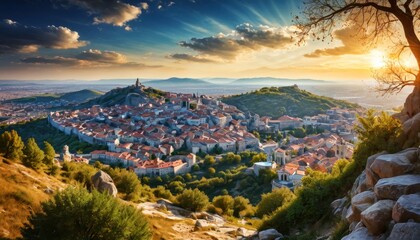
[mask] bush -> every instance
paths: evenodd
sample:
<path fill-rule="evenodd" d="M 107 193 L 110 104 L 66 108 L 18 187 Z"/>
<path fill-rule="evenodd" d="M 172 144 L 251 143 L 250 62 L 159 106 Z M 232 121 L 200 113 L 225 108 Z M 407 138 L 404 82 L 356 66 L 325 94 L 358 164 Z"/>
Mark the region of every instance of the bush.
<path fill-rule="evenodd" d="M 158 186 L 157 188 L 153 189 L 153 193 L 156 198 L 162 198 L 167 199 L 172 201 L 173 200 L 173 196 L 171 192 L 163 187 L 164 186 Z"/>
<path fill-rule="evenodd" d="M 231 196 L 227 195 L 223 195 L 225 196 L 218 196 L 213 199 L 212 203 L 216 208 L 220 208 L 222 210 L 222 214 L 230 216 L 233 215 L 234 200 Z"/>
<path fill-rule="evenodd" d="M 248 199 L 241 196 L 238 196 L 234 198 L 233 213 L 234 216 L 237 217 L 250 217 L 254 214 L 254 210 Z"/>
<path fill-rule="evenodd" d="M 262 195 L 262 199 L 256 208 L 256 216 L 260 217 L 261 219 L 264 215 L 268 215 L 270 214 L 280 207 L 287 203 L 292 201 L 295 199 L 295 195 L 287 188 L 281 188 L 271 191 L 273 192 L 267 193 Z"/>
<path fill-rule="evenodd" d="M 179 206 L 188 210 L 193 211 L 195 212 L 204 210 L 207 206 L 209 202 L 209 199 L 206 194 L 197 189 L 192 190 L 190 189 L 186 189 L 180 194 L 176 197 L 176 201 Z"/>
<path fill-rule="evenodd" d="M 24 157 L 23 157 L 22 161 L 24 165 L 33 169 L 37 170 L 41 168 L 43 163 L 44 157 L 44 152 L 40 149 L 36 143 L 34 138 L 29 138 L 23 150 Z"/>
<path fill-rule="evenodd" d="M 67 188 L 67 189 L 55 195 L 53 199 L 46 202 L 42 203 L 42 212 L 34 214 L 30 217 L 29 222 L 23 229 L 22 234 L 25 239 L 44 239 L 42 240 L 55 239 L 73 240 L 82 239 L 101 239 L 105 240 L 124 239 L 151 239 L 151 234 L 147 221 L 140 211 L 131 206 L 124 204 L 117 199 L 110 196 L 106 193 L 100 193 L 96 191 L 89 193 L 86 189 L 78 188 Z"/>

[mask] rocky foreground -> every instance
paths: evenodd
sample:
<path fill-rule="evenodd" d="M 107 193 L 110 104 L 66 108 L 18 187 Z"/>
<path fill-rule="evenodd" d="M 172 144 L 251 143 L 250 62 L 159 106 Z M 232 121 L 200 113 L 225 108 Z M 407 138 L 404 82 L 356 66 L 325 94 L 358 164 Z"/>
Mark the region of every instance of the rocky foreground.
<path fill-rule="evenodd" d="M 399 239 L 410 240 L 420 239 L 420 148 L 410 148 L 394 154 L 380 153 L 368 158 L 365 170 L 362 173 L 356 180 L 350 193 L 351 200 L 346 197 L 334 201 L 331 205 L 335 215 L 339 215 L 350 223 L 350 234 L 342 238 L 345 240 L 367 239 L 378 240 L 380 239 L 395 240 Z"/>

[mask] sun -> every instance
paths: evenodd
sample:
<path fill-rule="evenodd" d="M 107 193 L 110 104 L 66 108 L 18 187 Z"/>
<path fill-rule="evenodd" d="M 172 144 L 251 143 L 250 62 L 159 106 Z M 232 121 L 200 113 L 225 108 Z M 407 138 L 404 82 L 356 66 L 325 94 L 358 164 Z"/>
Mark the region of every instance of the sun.
<path fill-rule="evenodd" d="M 375 49 L 370 51 L 370 61 L 373 68 L 381 68 L 385 67 L 386 64 L 385 59 L 385 53 L 379 50 Z"/>

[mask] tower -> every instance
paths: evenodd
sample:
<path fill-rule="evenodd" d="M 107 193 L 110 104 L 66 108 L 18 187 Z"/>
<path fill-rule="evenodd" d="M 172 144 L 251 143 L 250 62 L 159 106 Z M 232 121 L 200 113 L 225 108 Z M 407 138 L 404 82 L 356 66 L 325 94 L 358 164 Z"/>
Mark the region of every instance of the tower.
<path fill-rule="evenodd" d="M 67 162 L 71 161 L 71 155 L 69 151 L 69 147 L 66 145 L 64 145 L 62 152 L 60 155 L 60 160 L 65 161 L 63 162 Z"/>
<path fill-rule="evenodd" d="M 138 77 L 135 84 L 136 89 L 137 88 L 140 87 L 141 84 Z"/>

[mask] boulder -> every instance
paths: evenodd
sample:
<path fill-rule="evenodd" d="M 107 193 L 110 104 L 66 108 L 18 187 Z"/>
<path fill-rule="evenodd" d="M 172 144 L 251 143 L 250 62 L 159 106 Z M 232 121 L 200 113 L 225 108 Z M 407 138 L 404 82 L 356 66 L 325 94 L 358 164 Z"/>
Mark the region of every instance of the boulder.
<path fill-rule="evenodd" d="M 341 216 L 344 209 L 345 209 L 345 205 L 348 199 L 347 197 L 343 197 L 345 198 L 338 199 L 332 202 L 331 204 L 333 215 L 337 216 Z"/>
<path fill-rule="evenodd" d="M 370 157 L 369 156 L 367 160 L 365 169 L 370 169 L 371 166 L 376 159 L 378 157 L 382 155 L 387 154 L 387 152 L 386 151 L 382 151 L 382 152 L 372 155 Z"/>
<path fill-rule="evenodd" d="M 370 234 L 367 228 L 363 227 L 360 227 L 352 232 L 348 235 L 343 237 L 342 240 L 375 240 L 375 237 Z"/>
<path fill-rule="evenodd" d="M 375 203 L 376 197 L 374 192 L 372 191 L 365 191 L 354 196 L 351 200 L 351 205 L 356 219 L 360 219 L 360 214 L 365 210 Z"/>
<path fill-rule="evenodd" d="M 399 223 L 395 224 L 392 230 L 390 236 L 386 239 L 389 240 L 402 240 L 400 239 L 409 240 L 418 240 L 420 235 L 420 223 L 408 222 L 406 223 Z"/>
<path fill-rule="evenodd" d="M 420 175 L 401 175 L 396 177 L 380 179 L 374 187 L 374 191 L 378 199 L 388 199 L 397 200 L 400 196 L 420 192 Z"/>
<path fill-rule="evenodd" d="M 416 115 L 404 122 L 403 127 L 406 136 L 406 140 L 403 147 L 418 146 L 418 143 L 420 143 L 420 134 L 419 136 L 420 130 L 420 113 L 417 113 Z"/>
<path fill-rule="evenodd" d="M 351 190 L 350 195 L 352 197 L 359 193 L 367 190 L 366 179 L 366 171 L 364 170 L 357 178 L 354 183 Z"/>
<path fill-rule="evenodd" d="M 345 217 L 346 219 L 349 223 L 356 222 L 360 220 L 360 213 L 357 217 L 354 213 L 352 207 L 349 207 L 348 209 Z"/>
<path fill-rule="evenodd" d="M 95 189 L 96 189 L 100 192 L 106 192 L 115 197 L 117 197 L 116 196 L 118 192 L 116 187 L 112 179 L 108 174 L 101 170 L 91 177 L 91 180 Z"/>
<path fill-rule="evenodd" d="M 412 219 L 416 222 L 420 222 L 420 193 L 415 194 L 405 195 L 404 195 L 400 197 L 394 206 L 392 213 L 392 217 L 394 221 L 399 223 L 402 222 L 406 222 L 410 219 Z"/>
<path fill-rule="evenodd" d="M 262 231 L 258 233 L 259 240 L 273 240 L 280 237 L 281 238 L 284 236 L 275 229 L 268 229 L 263 231 Z"/>
<path fill-rule="evenodd" d="M 371 206 L 361 213 L 361 221 L 373 235 L 378 235 L 386 231 L 389 223 L 392 219 L 392 210 L 395 202 L 391 200 L 380 200 Z"/>
<path fill-rule="evenodd" d="M 366 188 L 368 189 L 372 189 L 379 180 L 380 179 L 378 175 L 375 173 L 369 168 L 367 168 L 366 170 L 365 168 L 366 176 L 366 182 L 365 180 Z"/>
<path fill-rule="evenodd" d="M 410 172 L 414 170 L 414 164 L 418 157 L 418 148 L 410 148 L 395 154 L 384 154 L 377 157 L 372 164 L 370 168 L 379 178 L 388 178 L 405 174 Z"/>
<path fill-rule="evenodd" d="M 195 231 L 202 230 L 217 229 L 217 225 L 206 220 L 201 219 L 197 219 L 199 220 L 196 220 L 194 231 L 195 229 Z"/>

